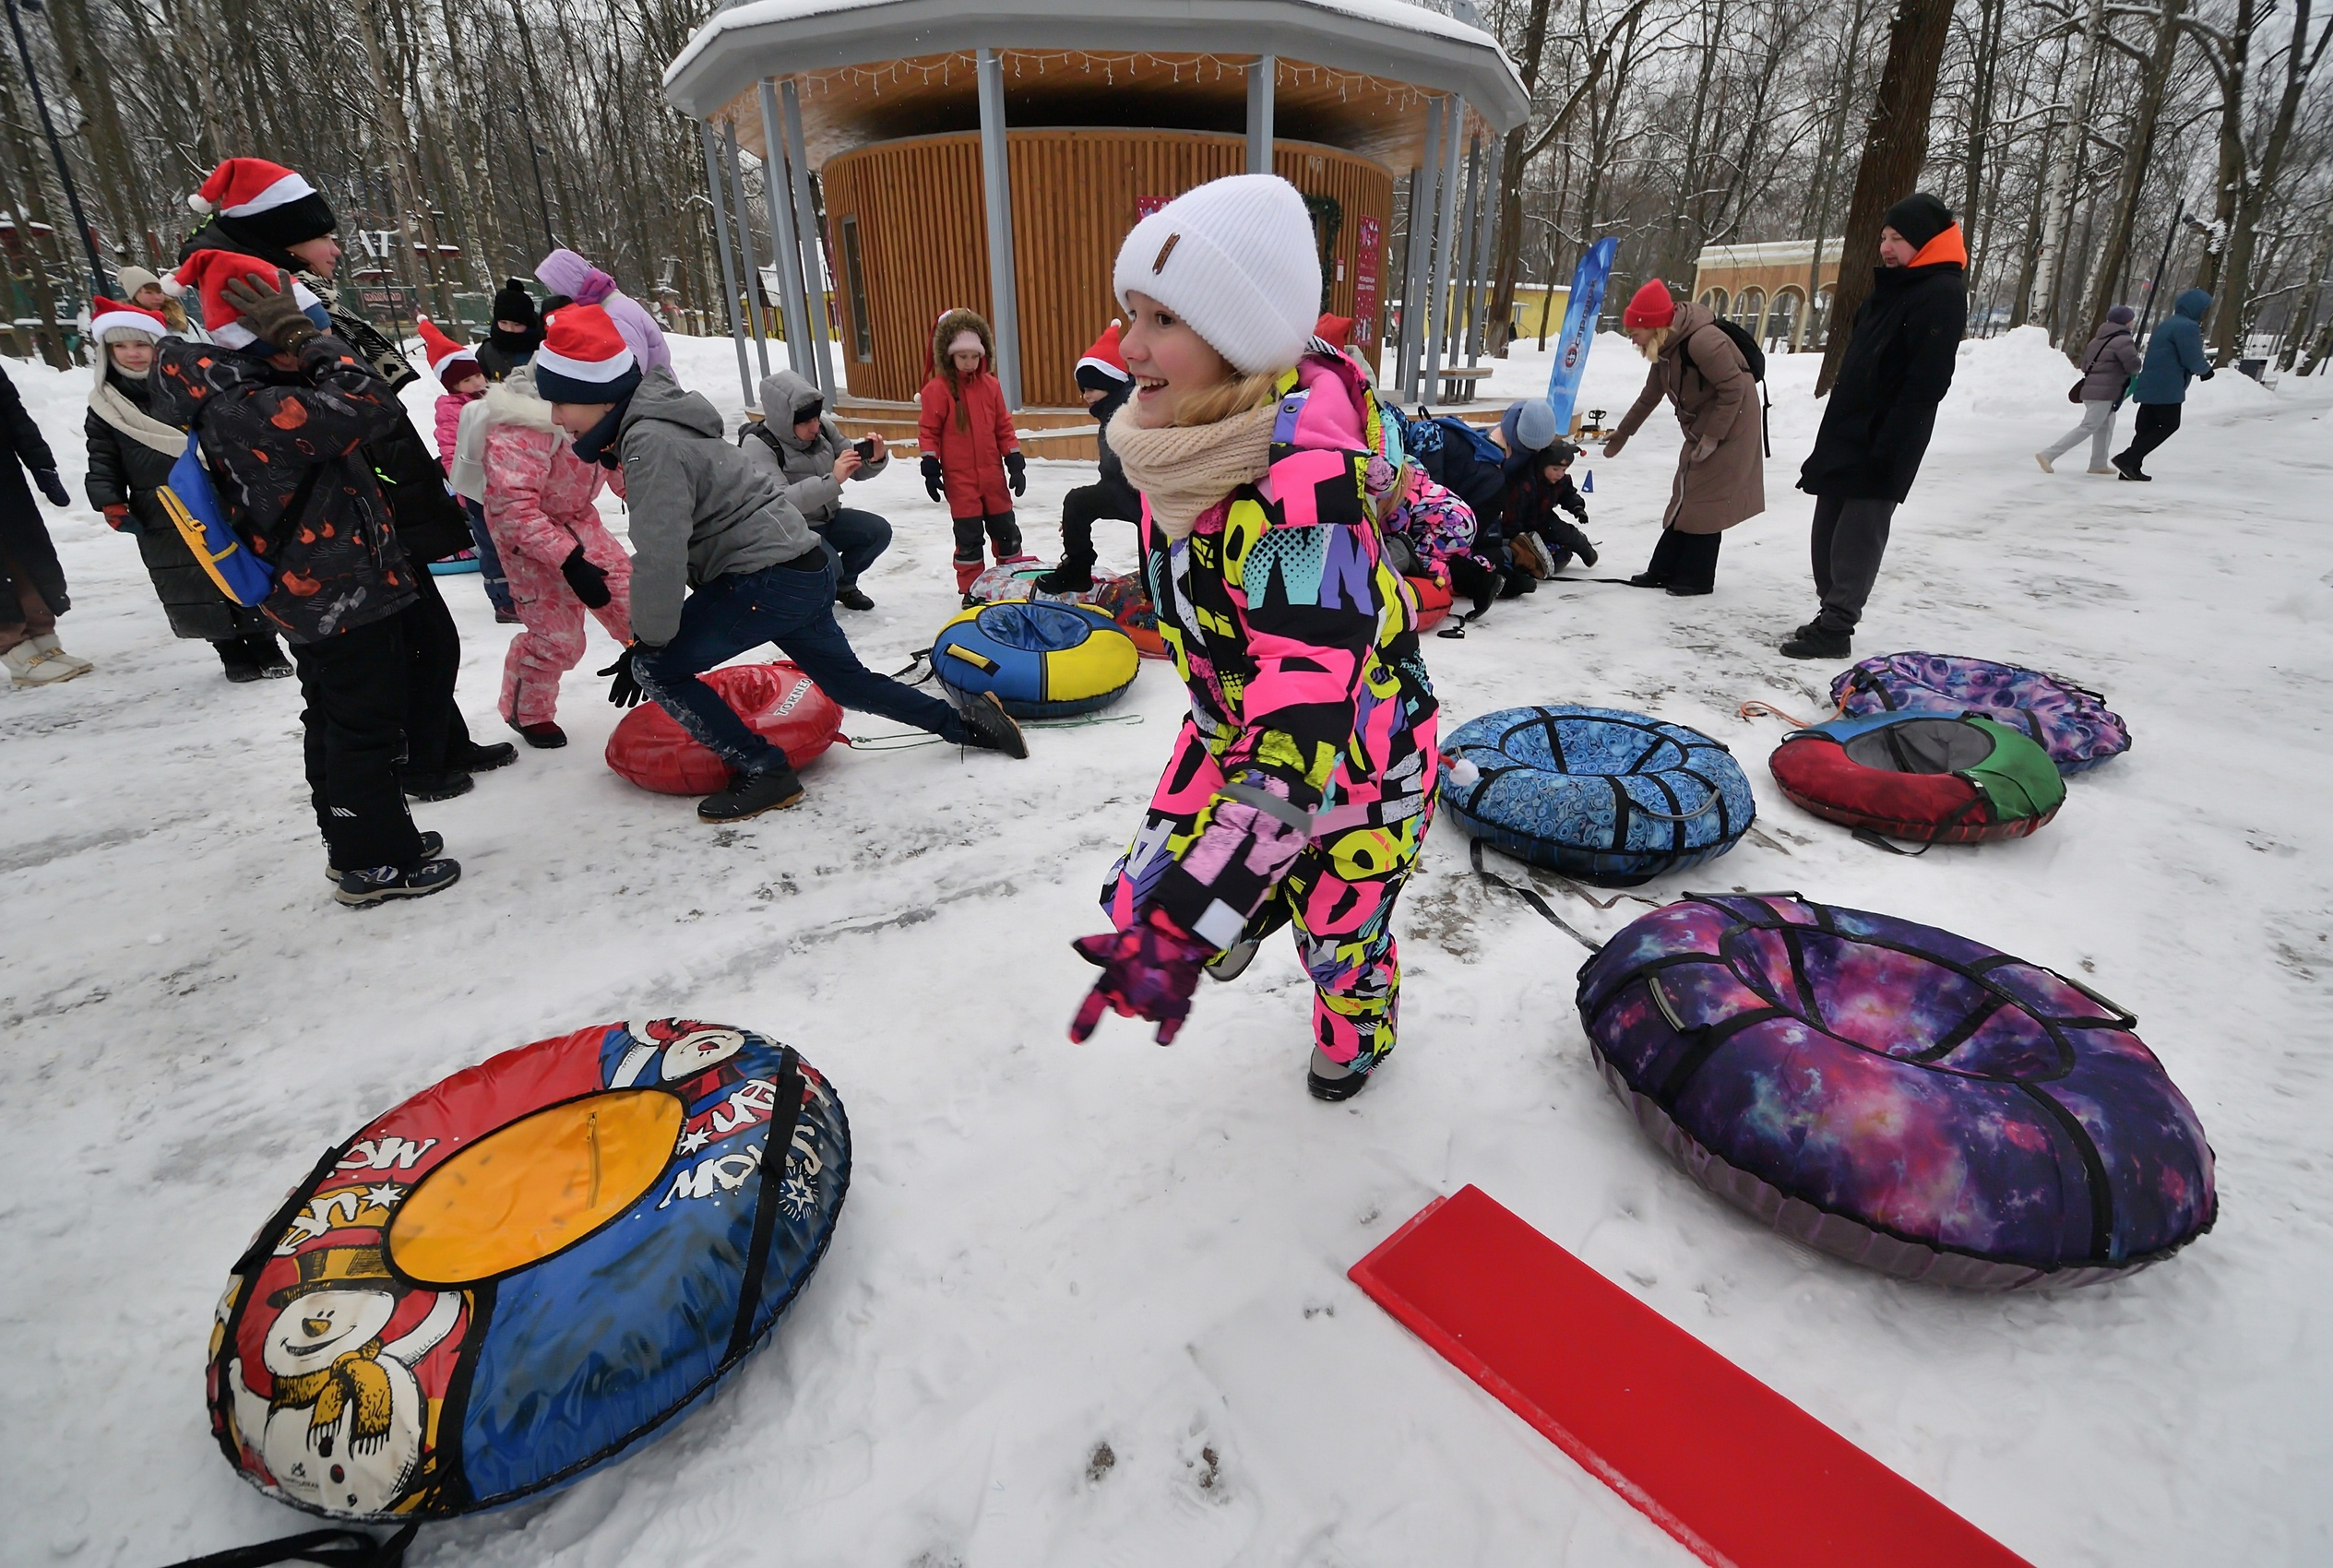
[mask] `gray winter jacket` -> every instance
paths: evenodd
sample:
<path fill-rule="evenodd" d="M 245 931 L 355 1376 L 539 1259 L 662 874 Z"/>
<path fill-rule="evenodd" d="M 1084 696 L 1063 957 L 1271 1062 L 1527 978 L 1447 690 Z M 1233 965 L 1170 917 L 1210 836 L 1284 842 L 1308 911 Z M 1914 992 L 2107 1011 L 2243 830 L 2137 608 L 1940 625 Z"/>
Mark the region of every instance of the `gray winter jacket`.
<path fill-rule="evenodd" d="M 2138 373 L 2141 356 L 2128 325 L 2104 321 L 2077 359 L 2077 367 L 2084 371 L 2081 401 L 2120 402 L 2124 398 L 2130 379 Z"/>
<path fill-rule="evenodd" d="M 842 485 L 832 477 L 839 454 L 849 445 L 830 418 L 822 417 L 815 439 L 803 444 L 795 434 L 793 425 L 824 400 L 816 387 L 790 369 L 767 376 L 760 385 L 760 400 L 767 418 L 759 424 L 749 423 L 739 435 L 739 445 L 756 466 L 786 487 L 788 498 L 813 527 L 823 527 L 840 507 Z M 867 480 L 884 471 L 888 463 L 888 455 L 862 466 L 854 477 Z"/>
<path fill-rule="evenodd" d="M 633 550 L 631 615 L 635 637 L 653 646 L 668 643 L 678 631 L 684 587 L 698 588 L 723 576 L 754 573 L 824 548 L 775 480 L 727 442 L 720 415 L 704 396 L 681 390 L 669 371 L 659 367 L 642 380 L 621 421 L 617 437 Z"/>

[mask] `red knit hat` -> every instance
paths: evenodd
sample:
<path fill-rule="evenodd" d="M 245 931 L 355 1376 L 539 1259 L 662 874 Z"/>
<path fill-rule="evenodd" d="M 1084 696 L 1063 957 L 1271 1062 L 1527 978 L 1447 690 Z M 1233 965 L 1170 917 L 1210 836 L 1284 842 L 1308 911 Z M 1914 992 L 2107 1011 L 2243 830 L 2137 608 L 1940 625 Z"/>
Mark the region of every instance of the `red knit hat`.
<path fill-rule="evenodd" d="M 115 330 L 132 331 L 158 339 L 172 331 L 166 321 L 160 314 L 98 295 L 92 301 L 92 315 L 88 336 L 90 340 L 101 345 L 105 342 L 107 333 Z"/>
<path fill-rule="evenodd" d="M 1115 386 L 1130 384 L 1132 379 L 1124 359 L 1120 345 L 1122 323 L 1114 318 L 1077 363 L 1074 374 L 1080 386 L 1098 392 L 1108 392 Z"/>
<path fill-rule="evenodd" d="M 417 318 L 419 332 L 430 367 L 449 392 L 458 381 L 483 373 L 474 350 L 448 337 L 427 316 Z"/>
<path fill-rule="evenodd" d="M 197 213 L 217 215 L 227 232 L 273 245 L 288 246 L 334 232 L 338 222 L 327 200 L 300 173 L 264 159 L 243 157 L 221 160 L 196 193 L 187 198 L 189 207 Z"/>
<path fill-rule="evenodd" d="M 569 303 L 545 316 L 545 338 L 531 362 L 536 392 L 547 401 L 577 404 L 615 403 L 637 386 L 641 376 L 634 354 L 602 305 Z"/>
<path fill-rule="evenodd" d="M 244 349 L 260 340 L 221 292 L 228 283 L 244 278 L 256 278 L 274 288 L 279 269 L 265 261 L 233 251 L 206 249 L 194 252 L 161 285 L 166 294 L 182 297 L 190 288 L 199 293 L 204 328 L 213 340 L 230 349 Z M 322 313 L 322 302 L 295 279 L 292 287 L 295 302 L 313 318 Z"/>
<path fill-rule="evenodd" d="M 1340 349 L 1351 345 L 1355 321 L 1353 316 L 1322 314 L 1315 325 L 1314 335 Z"/>
<path fill-rule="evenodd" d="M 1649 280 L 1633 295 L 1623 315 L 1623 327 L 1627 329 L 1656 329 L 1669 327 L 1674 321 L 1676 305 L 1665 284 L 1657 278 Z"/>

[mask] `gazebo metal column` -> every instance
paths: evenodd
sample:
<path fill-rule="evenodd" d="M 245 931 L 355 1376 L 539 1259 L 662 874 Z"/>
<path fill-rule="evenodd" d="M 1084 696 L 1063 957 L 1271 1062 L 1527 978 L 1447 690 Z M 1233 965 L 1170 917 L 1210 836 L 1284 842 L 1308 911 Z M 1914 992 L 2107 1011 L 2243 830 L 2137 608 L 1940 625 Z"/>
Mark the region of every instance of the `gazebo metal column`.
<path fill-rule="evenodd" d="M 1494 143 L 1482 146 L 1484 177 L 1475 221 L 1471 267 L 1473 325 L 1468 346 L 1468 363 L 1470 368 L 1478 364 L 1481 355 L 1488 350 L 1488 325 L 1486 316 L 1492 289 L 1487 268 L 1491 258 L 1491 237 L 1494 212 L 1500 202 Z"/>
<path fill-rule="evenodd" d="M 1458 166 L 1465 108 L 1463 101 L 1452 95 L 1446 101 L 1444 117 L 1438 215 L 1431 231 L 1434 240 L 1428 254 L 1424 356 L 1419 401 L 1431 402 L 1437 390 L 1442 327 L 1446 312 L 1453 259 L 1458 202 Z"/>
<path fill-rule="evenodd" d="M 801 249 L 792 216 L 791 161 L 785 152 L 774 85 L 767 77 L 758 84 L 758 97 L 768 157 L 765 165 L 765 197 L 780 276 L 780 302 L 790 368 L 819 386 L 831 401 L 832 392 L 817 380 L 815 352 L 808 352 L 809 317 Z"/>
<path fill-rule="evenodd" d="M 1009 172 L 1001 62 L 994 49 L 982 48 L 977 53 L 978 98 L 993 328 L 995 339 L 998 377 L 1007 408 L 1015 410 L 1023 405 Z"/>
<path fill-rule="evenodd" d="M 825 272 L 821 238 L 812 198 L 797 88 L 791 77 L 782 83 L 781 95 L 788 161 L 791 165 L 795 225 L 803 257 L 814 357 L 817 371 L 814 379 L 830 401 L 840 392 L 834 374 L 823 282 Z"/>
<path fill-rule="evenodd" d="M 1452 244 L 1454 266 L 1450 268 L 1454 287 L 1447 309 L 1449 314 L 1445 350 L 1446 362 L 1454 367 L 1463 349 L 1471 322 L 1473 271 L 1475 256 L 1472 245 L 1474 220 L 1479 210 L 1481 174 L 1478 137 L 1470 140 L 1466 156 L 1464 199 L 1458 210 L 1463 222 L 1454 235 Z"/>
<path fill-rule="evenodd" d="M 726 298 L 726 311 L 733 337 L 744 401 L 748 409 L 755 407 L 755 390 L 747 351 L 744 322 L 738 309 L 738 288 L 734 259 L 731 247 L 721 161 L 710 122 L 698 122 L 714 214 L 717 244 Z"/>
<path fill-rule="evenodd" d="M 1273 172 L 1275 89 L 1277 55 L 1264 54 L 1247 70 L 1246 150 L 1246 172 L 1250 173 L 1269 173 Z"/>
<path fill-rule="evenodd" d="M 1409 196 L 1399 332 L 1397 340 L 1395 384 L 1405 400 L 1415 401 L 1422 333 L 1426 253 L 1430 246 L 1439 163 L 1438 151 L 1445 99 L 1437 97 L 1429 101 L 1423 148 L 1419 164 L 1411 172 Z"/>
<path fill-rule="evenodd" d="M 760 375 L 766 379 L 769 374 L 767 336 L 760 303 L 760 279 L 754 252 L 750 224 L 750 208 L 743 183 L 738 143 L 733 121 L 724 126 L 722 148 L 731 189 L 734 196 L 734 217 L 744 276 L 747 319 L 751 326 Z M 765 184 L 769 172 L 765 164 Z"/>

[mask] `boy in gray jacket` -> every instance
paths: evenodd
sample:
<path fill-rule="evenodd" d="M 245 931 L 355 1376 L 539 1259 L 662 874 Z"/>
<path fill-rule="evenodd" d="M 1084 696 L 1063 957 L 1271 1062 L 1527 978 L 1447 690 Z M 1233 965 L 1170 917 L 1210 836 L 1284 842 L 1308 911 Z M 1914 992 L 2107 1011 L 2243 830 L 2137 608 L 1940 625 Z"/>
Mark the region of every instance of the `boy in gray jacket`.
<path fill-rule="evenodd" d="M 887 469 L 889 455 L 880 435 L 867 437 L 867 453 L 843 437 L 825 410 L 823 395 L 800 374 L 787 369 L 764 378 L 759 391 L 765 420 L 748 422 L 738 437 L 739 445 L 756 464 L 784 485 L 788 499 L 840 560 L 836 601 L 851 611 L 872 611 L 875 603 L 857 587 L 861 576 L 889 545 L 893 529 L 883 516 L 841 505 L 844 481 L 870 480 Z"/>
<path fill-rule="evenodd" d="M 533 365 L 537 392 L 553 404 L 553 418 L 574 437 L 577 457 L 615 469 L 631 514 L 633 644 L 602 673 L 612 676 L 611 701 L 625 708 L 649 697 L 732 769 L 730 788 L 699 802 L 700 819 L 725 824 L 798 802 L 803 790 L 784 752 L 744 724 L 698 675 L 764 642 L 772 641 L 837 703 L 926 730 L 958 743 L 1026 757 L 1019 729 L 989 693 L 956 707 L 864 669 L 835 621 L 835 559 L 773 479 L 725 439 L 720 416 L 703 396 L 684 391 L 661 367 L 643 377 L 621 337 L 600 306 L 570 305 L 553 313 Z"/>

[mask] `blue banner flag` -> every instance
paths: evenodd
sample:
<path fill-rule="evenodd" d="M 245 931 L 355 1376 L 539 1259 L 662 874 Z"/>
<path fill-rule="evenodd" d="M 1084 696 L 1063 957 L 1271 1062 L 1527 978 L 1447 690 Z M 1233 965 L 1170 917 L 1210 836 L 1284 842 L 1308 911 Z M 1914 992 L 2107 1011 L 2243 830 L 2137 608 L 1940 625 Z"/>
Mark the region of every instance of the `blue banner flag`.
<path fill-rule="evenodd" d="M 1548 401 L 1555 414 L 1558 433 L 1569 433 L 1575 404 L 1618 243 L 1616 236 L 1599 240 L 1581 257 L 1575 271 L 1549 386 Z"/>

